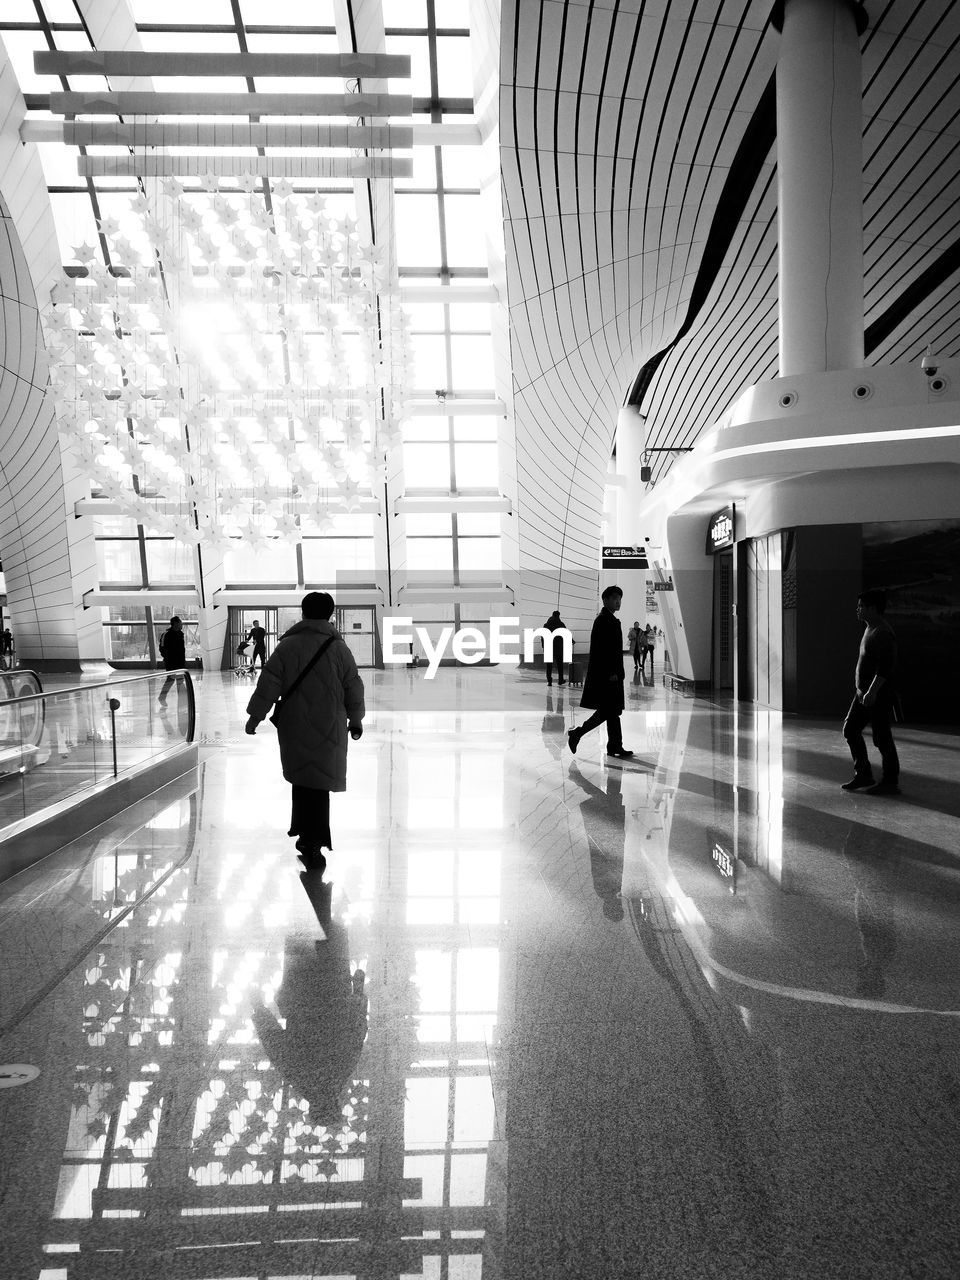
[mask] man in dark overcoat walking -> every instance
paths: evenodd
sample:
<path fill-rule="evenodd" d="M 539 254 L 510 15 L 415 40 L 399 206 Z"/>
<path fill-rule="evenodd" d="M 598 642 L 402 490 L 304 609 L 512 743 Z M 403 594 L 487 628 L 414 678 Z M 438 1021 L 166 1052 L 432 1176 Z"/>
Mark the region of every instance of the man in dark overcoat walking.
<path fill-rule="evenodd" d="M 634 752 L 623 747 L 620 717 L 624 709 L 624 677 L 622 629 L 616 615 L 621 606 L 623 592 L 618 586 L 608 586 L 602 594 L 603 607 L 594 622 L 591 635 L 587 671 L 580 705 L 594 712 L 582 726 L 568 731 L 568 745 L 575 755 L 582 736 L 605 721 L 607 728 L 607 754 L 619 758 L 631 758 Z"/>

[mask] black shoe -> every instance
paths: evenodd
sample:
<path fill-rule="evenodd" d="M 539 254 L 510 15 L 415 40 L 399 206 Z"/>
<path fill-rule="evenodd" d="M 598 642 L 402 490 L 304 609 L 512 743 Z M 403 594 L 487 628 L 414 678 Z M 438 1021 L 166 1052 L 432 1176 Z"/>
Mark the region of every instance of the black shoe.
<path fill-rule="evenodd" d="M 567 732 L 567 739 L 569 748 L 575 756 L 581 735 L 581 734 L 577 729 L 573 729 Z"/>
<path fill-rule="evenodd" d="M 891 796 L 900 794 L 900 789 L 898 783 L 894 781 L 889 781 L 881 779 L 881 781 L 867 788 L 863 794 L 873 796 Z"/>
<path fill-rule="evenodd" d="M 841 789 L 849 792 L 872 787 L 874 784 L 874 779 L 872 774 L 862 775 L 855 774 L 851 780 L 841 785 Z"/>
<path fill-rule="evenodd" d="M 632 758 L 635 753 L 631 750 L 622 747 L 615 750 L 608 750 L 607 755 L 623 759 Z"/>
<path fill-rule="evenodd" d="M 565 681 L 561 678 L 558 682 L 561 687 L 565 684 Z"/>

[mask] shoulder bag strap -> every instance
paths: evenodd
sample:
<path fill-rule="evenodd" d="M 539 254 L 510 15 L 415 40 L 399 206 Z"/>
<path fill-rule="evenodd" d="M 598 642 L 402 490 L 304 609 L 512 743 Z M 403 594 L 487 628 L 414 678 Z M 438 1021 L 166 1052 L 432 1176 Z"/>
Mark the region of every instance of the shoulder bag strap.
<path fill-rule="evenodd" d="M 306 666 L 301 671 L 289 689 L 282 695 L 275 708 L 274 715 L 287 703 L 302 682 L 336 638 L 335 634 L 328 637 L 320 647 Z"/>

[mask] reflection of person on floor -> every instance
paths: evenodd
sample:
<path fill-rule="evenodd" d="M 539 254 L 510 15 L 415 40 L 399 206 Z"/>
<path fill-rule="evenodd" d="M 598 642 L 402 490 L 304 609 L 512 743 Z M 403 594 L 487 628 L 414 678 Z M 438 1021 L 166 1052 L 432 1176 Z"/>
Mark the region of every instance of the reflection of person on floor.
<path fill-rule="evenodd" d="M 298 935 L 286 938 L 283 979 L 275 1000 L 286 1027 L 262 1005 L 254 1009 L 252 1019 L 262 1047 L 286 1082 L 308 1102 L 312 1124 L 337 1127 L 344 1102 L 344 1091 L 351 1082 L 367 1033 L 368 1020 L 364 970 L 358 969 L 351 975 L 347 931 L 341 923 L 331 922 L 325 926 L 326 942 Z"/>
<path fill-rule="evenodd" d="M 899 792 L 899 761 L 891 729 L 895 698 L 894 677 L 897 659 L 897 645 L 894 633 L 884 617 L 887 600 L 885 590 L 873 589 L 861 593 L 857 602 L 857 618 L 865 624 L 855 672 L 855 695 L 846 716 L 842 731 L 853 758 L 855 776 L 841 787 L 847 791 L 865 790 L 868 795 L 893 795 Z M 875 783 L 862 731 L 869 723 L 872 728 L 873 742 L 882 757 L 882 775 L 880 781 Z"/>
<path fill-rule="evenodd" d="M 883 882 L 883 868 L 876 863 L 874 832 L 858 824 L 851 824 L 844 842 L 844 853 L 855 885 L 854 898 L 854 916 L 859 933 L 862 958 L 858 965 L 856 994 L 865 998 L 878 999 L 884 995 L 886 988 L 886 971 L 898 950 L 898 939 L 894 920 L 892 888 Z"/>
<path fill-rule="evenodd" d="M 547 699 L 545 711 L 541 726 L 541 731 L 543 743 L 554 759 L 560 760 L 562 754 L 562 747 L 564 723 L 563 708 L 563 694 L 558 699 L 558 713 L 555 712 L 553 693 L 547 695 Z"/>
<path fill-rule="evenodd" d="M 570 769 L 570 777 L 583 789 L 588 792 L 588 798 L 580 804 L 590 856 L 591 873 L 594 890 L 603 905 L 603 915 L 613 922 L 622 921 L 624 914 L 621 895 L 623 875 L 625 832 L 625 812 L 621 791 L 621 774 L 612 772 L 607 774 L 607 788 L 605 792 L 583 776 L 577 765 L 573 764 Z"/>
<path fill-rule="evenodd" d="M 176 671 L 185 668 L 185 639 L 180 618 L 174 614 L 170 619 L 168 630 L 160 636 L 159 647 L 164 669 L 169 673 L 162 686 L 157 700 L 161 706 L 165 705 L 168 692 L 177 682 Z"/>

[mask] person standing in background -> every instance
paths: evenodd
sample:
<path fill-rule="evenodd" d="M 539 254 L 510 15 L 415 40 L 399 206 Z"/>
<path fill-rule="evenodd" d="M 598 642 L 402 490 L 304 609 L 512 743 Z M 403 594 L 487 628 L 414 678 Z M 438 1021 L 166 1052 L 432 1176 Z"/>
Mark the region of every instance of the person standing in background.
<path fill-rule="evenodd" d="M 641 644 L 641 652 L 640 669 L 644 671 L 648 655 L 650 660 L 650 677 L 654 675 L 654 658 L 657 633 L 656 628 L 648 623 L 644 629 Z"/>
<path fill-rule="evenodd" d="M 266 653 L 265 649 L 266 631 L 260 624 L 259 620 L 255 619 L 249 631 L 245 636 L 245 640 L 253 643 L 253 648 L 249 668 L 252 673 L 255 668 L 257 658 L 259 655 L 262 670 L 266 662 Z"/>
<path fill-rule="evenodd" d="M 628 632 L 627 638 L 627 642 L 629 650 L 633 656 L 635 672 L 642 670 L 642 656 L 641 649 L 643 641 L 642 638 L 644 633 L 640 626 L 639 620 L 635 620 Z"/>
<path fill-rule="evenodd" d="M 867 795 L 883 796 L 899 794 L 899 760 L 891 729 L 895 698 L 894 678 L 897 658 L 897 645 L 894 633 L 884 617 L 887 599 L 885 590 L 875 589 L 862 592 L 857 600 L 857 618 L 865 624 L 855 671 L 855 694 L 841 730 L 853 757 L 855 776 L 841 787 L 847 791 L 864 790 Z M 875 782 L 862 731 L 871 724 L 873 741 L 882 756 L 882 775 L 879 782 Z"/>
<path fill-rule="evenodd" d="M 554 636 L 549 643 L 544 639 L 544 659 L 546 670 L 547 683 L 552 686 L 552 667 L 556 666 L 558 677 L 558 685 L 564 686 L 564 675 L 563 650 L 562 640 Z M 555 610 L 544 624 L 544 628 L 552 632 L 565 627 L 560 615 L 559 610 Z"/>

